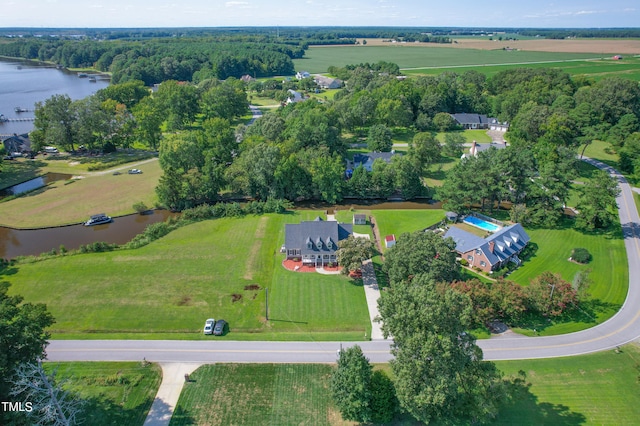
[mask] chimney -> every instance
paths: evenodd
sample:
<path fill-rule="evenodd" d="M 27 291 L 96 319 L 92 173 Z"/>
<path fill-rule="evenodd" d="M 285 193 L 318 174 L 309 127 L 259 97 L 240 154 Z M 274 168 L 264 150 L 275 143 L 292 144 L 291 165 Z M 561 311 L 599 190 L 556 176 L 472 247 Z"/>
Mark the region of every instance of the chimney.
<path fill-rule="evenodd" d="M 490 241 L 489 244 L 489 249 L 491 253 L 494 253 L 495 243 L 494 241 Z"/>

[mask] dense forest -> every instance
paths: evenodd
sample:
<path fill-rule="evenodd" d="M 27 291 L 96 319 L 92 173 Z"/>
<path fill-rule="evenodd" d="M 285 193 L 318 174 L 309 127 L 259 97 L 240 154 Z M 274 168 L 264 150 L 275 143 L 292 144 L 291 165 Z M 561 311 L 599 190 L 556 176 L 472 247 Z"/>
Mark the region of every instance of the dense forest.
<path fill-rule="evenodd" d="M 408 79 L 397 79 L 398 65 L 383 62 L 334 68 L 332 72 L 347 81 L 330 102 L 319 96 L 302 102 L 286 103 L 292 89 L 312 94 L 319 90 L 311 78 L 289 81 L 271 79 L 246 83 L 231 77 L 223 81 L 212 78 L 193 83 L 171 80 L 163 82 L 155 94 L 148 91 L 141 80 L 114 84 L 86 100 L 74 101 L 58 95 L 37 106 L 33 140 L 36 146 L 55 144 L 71 152 L 81 145 L 86 149 L 107 151 L 140 144 L 158 150 L 164 173 L 157 190 L 162 204 L 180 210 L 227 197 L 249 197 L 260 200 L 283 198 L 294 201 L 312 199 L 334 203 L 345 197 L 371 198 L 435 196 L 445 202 L 445 208 L 461 212 L 476 204 L 491 210 L 495 202 L 508 201 L 518 206 L 511 211 L 523 223 L 546 224 L 558 222 L 576 174 L 575 154 L 593 140 L 608 141 L 621 157 L 620 167 L 633 178 L 640 176 L 640 86 L 634 81 L 613 77 L 594 82 L 574 78 L 559 69 L 511 69 L 489 77 L 474 71 Z M 462 112 L 484 114 L 510 124 L 508 149 L 487 151 L 474 158 L 458 161 L 464 140 L 450 114 Z M 389 162 L 376 159 L 370 172 L 359 166 L 347 176 L 345 158 L 352 158 L 352 143 L 365 143 L 370 151 L 391 151 L 393 134 L 413 135 L 403 155 L 394 155 Z M 284 103 L 248 127 L 238 123 L 247 113 L 248 98 L 255 95 L 277 99 Z M 431 166 L 440 162 L 444 154 L 458 163 L 448 174 L 442 188 L 427 188 L 425 184 L 431 173 Z M 581 204 L 581 210 L 595 212 L 584 227 L 604 227 L 610 218 L 597 212 L 607 209 Z M 435 138 L 436 132 L 445 132 L 444 144 Z"/>

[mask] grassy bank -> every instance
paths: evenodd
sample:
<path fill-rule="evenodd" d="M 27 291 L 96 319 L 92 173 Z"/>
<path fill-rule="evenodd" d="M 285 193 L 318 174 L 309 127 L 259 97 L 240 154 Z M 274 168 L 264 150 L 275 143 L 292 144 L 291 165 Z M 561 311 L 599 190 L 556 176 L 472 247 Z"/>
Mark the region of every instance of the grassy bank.
<path fill-rule="evenodd" d="M 142 425 L 147 415 L 156 394 L 162 378 L 160 367 L 154 364 L 145 364 L 126 362 L 67 362 L 65 363 L 44 363 L 45 369 L 50 372 L 55 370 L 57 378 L 66 381 L 65 387 L 85 402 L 77 418 L 81 423 L 94 426 L 111 425 Z"/>
<path fill-rule="evenodd" d="M 278 252 L 284 240 L 284 224 L 317 217 L 318 212 L 305 211 L 281 215 L 212 220 L 183 227 L 141 249 L 63 257 L 17 266 L 17 272 L 7 279 L 13 284 L 10 291 L 24 296 L 28 302 L 45 302 L 57 321 L 53 328 L 54 338 L 203 338 L 201 331 L 204 320 L 210 317 L 227 319 L 231 331 L 226 338 L 261 340 L 361 340 L 370 327 L 363 287 L 345 277 L 286 271 L 281 265 L 284 256 Z M 265 288 L 269 289 L 269 321 L 265 321 Z"/>
<path fill-rule="evenodd" d="M 89 215 L 104 212 L 112 216 L 122 215 L 135 212 L 131 205 L 141 201 L 152 207 L 156 202 L 155 188 L 162 173 L 158 160 L 147 160 L 149 161 L 136 167 L 144 172 L 138 175 L 130 175 L 126 173 L 127 165 L 117 167 L 123 169 L 120 175 L 114 175 L 110 172 L 88 172 L 81 168 L 76 170 L 66 162 L 52 165 L 44 165 L 38 169 L 39 175 L 51 171 L 71 174 L 80 178 L 69 181 L 58 181 L 14 199 L 0 203 L 0 225 L 21 228 L 53 226 L 84 221 Z"/>

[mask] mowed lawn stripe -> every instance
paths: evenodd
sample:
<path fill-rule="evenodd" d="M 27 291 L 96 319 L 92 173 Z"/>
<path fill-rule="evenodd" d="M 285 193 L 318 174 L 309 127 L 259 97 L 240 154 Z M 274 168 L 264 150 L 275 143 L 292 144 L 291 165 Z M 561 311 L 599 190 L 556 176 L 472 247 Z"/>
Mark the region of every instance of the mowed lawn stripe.
<path fill-rule="evenodd" d="M 342 276 L 328 276 L 287 271 L 280 265 L 285 256 L 278 251 L 284 240 L 284 224 L 317 217 L 318 211 L 212 220 L 185 226 L 140 249 L 62 257 L 33 263 L 19 264 L 16 273 L 10 277 L 11 291 L 24 296 L 28 302 L 45 302 L 57 321 L 52 330 L 55 338 L 101 338 L 120 337 L 124 334 L 139 338 L 201 338 L 201 328 L 205 318 L 225 318 L 230 324 L 229 339 L 330 339 L 362 338 L 370 326 L 363 289 Z M 269 288 L 270 322 L 265 321 L 265 288 Z M 249 263 L 253 269 L 252 279 L 248 281 L 245 276 Z M 263 232 L 265 236 L 259 244 L 255 237 Z M 260 287 L 244 289 L 250 285 Z"/>

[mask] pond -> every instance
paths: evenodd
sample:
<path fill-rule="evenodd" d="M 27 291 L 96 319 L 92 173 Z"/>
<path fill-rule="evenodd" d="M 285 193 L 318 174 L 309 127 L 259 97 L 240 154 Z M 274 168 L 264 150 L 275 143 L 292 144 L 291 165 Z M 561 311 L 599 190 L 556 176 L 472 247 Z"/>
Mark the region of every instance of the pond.
<path fill-rule="evenodd" d="M 72 175 L 71 174 L 57 173 L 48 173 L 46 174 L 29 180 L 4 189 L 0 191 L 0 198 L 12 195 L 17 195 L 34 190 L 56 181 L 71 179 Z"/>

